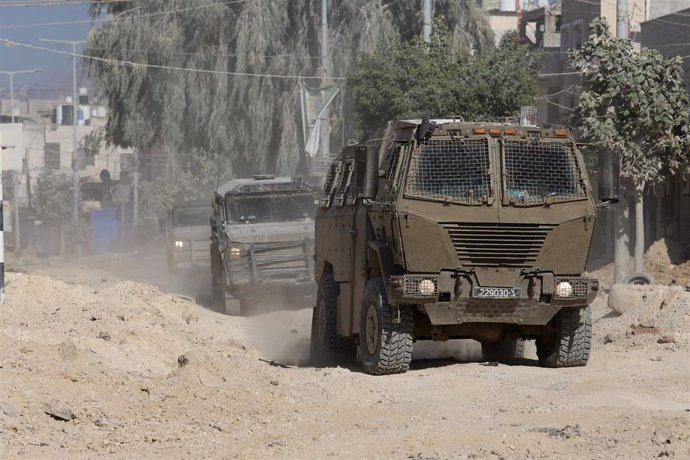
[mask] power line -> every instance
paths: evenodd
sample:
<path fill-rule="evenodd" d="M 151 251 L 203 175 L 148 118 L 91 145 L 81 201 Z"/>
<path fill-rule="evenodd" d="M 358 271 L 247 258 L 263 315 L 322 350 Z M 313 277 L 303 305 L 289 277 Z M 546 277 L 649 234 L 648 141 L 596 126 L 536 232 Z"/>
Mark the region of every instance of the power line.
<path fill-rule="evenodd" d="M 167 51 L 163 50 L 128 49 L 127 49 L 118 49 L 118 51 L 126 53 L 146 53 L 151 54 L 172 55 L 195 56 L 199 55 L 219 57 L 234 57 L 241 56 L 236 53 L 218 53 L 196 52 Z M 271 58 L 287 58 L 291 57 L 315 59 L 320 59 L 323 57 L 319 56 L 303 55 L 291 53 L 285 53 L 272 55 L 252 53 L 251 52 L 247 55 Z M 89 46 L 86 50 L 108 50 L 111 48 Z"/>
<path fill-rule="evenodd" d="M 195 73 L 199 73 L 223 75 L 251 77 L 273 78 L 294 79 L 321 79 L 324 77 L 297 75 L 271 74 L 264 74 L 244 72 L 234 72 L 173 66 L 160 65 L 143 63 L 106 58 L 76 53 L 71 53 L 67 51 L 62 51 L 30 44 L 13 41 L 6 39 L 0 39 L 0 44 L 10 47 L 16 46 L 59 54 L 102 62 L 110 64 L 134 67 L 184 71 Z M 347 80 L 343 77 L 327 76 L 332 80 Z"/>
<path fill-rule="evenodd" d="M 35 1 L 25 0 L 19 1 L 8 1 L 0 3 L 0 7 L 16 7 L 39 6 L 60 6 L 76 4 L 92 3 L 90 0 L 39 0 Z M 132 0 L 99 0 L 98 3 L 106 4 L 109 3 L 119 3 Z"/>
<path fill-rule="evenodd" d="M 185 12 L 219 6 L 241 3 L 245 3 L 252 0 L 228 0 L 230 1 L 218 2 L 171 10 L 148 13 L 134 14 L 128 14 L 130 10 L 121 13 L 115 17 L 111 16 L 107 16 L 103 18 L 96 18 L 85 20 L 80 20 L 56 22 L 35 23 L 27 24 L 21 24 L 1 25 L 0 29 L 31 28 L 31 27 L 52 26 L 84 24 L 92 24 L 97 22 L 103 24 L 118 21 L 123 21 L 132 19 L 136 19 L 144 17 L 153 17 Z M 123 0 L 115 0 L 118 1 L 125 1 Z"/>

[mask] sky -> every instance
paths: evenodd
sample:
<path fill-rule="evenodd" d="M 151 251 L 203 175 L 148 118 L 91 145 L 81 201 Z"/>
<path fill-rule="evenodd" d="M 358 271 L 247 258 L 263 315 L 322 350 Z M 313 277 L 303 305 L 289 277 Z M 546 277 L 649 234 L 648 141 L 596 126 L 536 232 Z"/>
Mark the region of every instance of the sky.
<path fill-rule="evenodd" d="M 90 27 L 89 23 L 47 26 L 16 27 L 34 24 L 73 21 L 86 21 L 90 19 L 87 2 L 68 5 L 47 5 L 11 6 L 22 2 L 18 0 L 0 0 L 0 39 L 8 39 L 13 41 L 32 44 L 71 52 L 71 46 L 40 43 L 39 39 L 85 40 Z M 59 90 L 70 90 L 72 83 L 72 69 L 71 56 L 57 54 L 18 47 L 10 48 L 0 44 L 0 70 L 22 70 L 38 68 L 45 69 L 40 73 L 14 76 L 15 90 L 24 86 L 34 87 L 36 86 L 52 88 Z M 0 92 L 9 89 L 9 78 L 0 74 Z M 41 0 L 25 0 L 24 3 L 39 2 Z"/>

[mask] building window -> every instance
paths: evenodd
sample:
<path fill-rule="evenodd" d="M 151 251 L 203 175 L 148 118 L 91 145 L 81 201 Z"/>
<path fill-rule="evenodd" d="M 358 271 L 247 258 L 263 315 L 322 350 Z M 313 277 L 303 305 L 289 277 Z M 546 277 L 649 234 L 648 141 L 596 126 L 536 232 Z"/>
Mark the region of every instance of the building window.
<path fill-rule="evenodd" d="M 560 47 L 562 51 L 566 51 L 570 49 L 570 31 L 568 25 L 562 27 L 560 36 L 561 40 L 561 47 Z M 560 56 L 561 61 L 567 60 L 567 52 L 562 52 Z"/>
<path fill-rule="evenodd" d="M 554 25 L 554 32 L 560 32 L 561 30 L 561 15 L 557 15 L 555 16 Z"/>
<path fill-rule="evenodd" d="M 44 147 L 44 164 L 45 168 L 50 169 L 60 169 L 60 143 L 46 143 Z"/>

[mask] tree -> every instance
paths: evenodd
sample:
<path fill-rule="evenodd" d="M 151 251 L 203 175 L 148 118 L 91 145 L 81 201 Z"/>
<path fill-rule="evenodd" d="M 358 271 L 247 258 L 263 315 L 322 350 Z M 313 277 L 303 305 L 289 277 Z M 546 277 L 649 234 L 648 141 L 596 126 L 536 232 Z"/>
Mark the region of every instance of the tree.
<path fill-rule="evenodd" d="M 64 254 L 65 250 L 66 222 L 72 222 L 73 208 L 73 182 L 72 177 L 62 172 L 45 169 L 40 175 L 37 180 L 36 186 L 33 191 L 32 204 L 39 219 L 45 222 L 56 222 L 59 224 L 60 237 L 60 254 Z M 67 232 L 71 235 L 75 234 L 72 232 Z"/>
<path fill-rule="evenodd" d="M 580 50 L 571 50 L 570 59 L 576 70 L 583 73 L 588 88 L 581 94 L 576 113 L 583 138 L 592 144 L 595 150 L 617 152 L 620 156 L 622 177 L 630 182 L 635 199 L 636 219 L 635 272 L 643 271 L 644 234 L 642 198 L 645 186 L 661 182 L 687 165 L 690 159 L 688 129 L 690 118 L 688 95 L 684 85 L 682 62 L 681 58 L 666 59 L 655 50 L 643 49 L 639 52 L 635 51 L 630 41 L 612 38 L 606 18 L 599 18 L 592 21 L 590 37 Z"/>
<path fill-rule="evenodd" d="M 472 54 L 470 50 L 454 48 L 451 36 L 443 25 L 436 26 L 429 45 L 416 38 L 394 47 L 382 47 L 360 58 L 352 73 L 349 83 L 353 93 L 354 105 L 361 126 L 368 129 L 377 128 L 388 120 L 400 118 L 418 118 L 426 112 L 435 117 L 459 115 L 468 120 L 493 119 L 517 115 L 521 106 L 532 104 L 536 89 L 536 81 L 540 66 L 536 55 L 530 52 L 527 46 L 519 43 L 516 32 L 505 34 L 498 47 L 483 54 Z"/>
<path fill-rule="evenodd" d="M 235 172 L 240 176 L 260 172 L 293 173 L 305 165 L 301 135 L 299 89 L 297 79 L 226 75 L 221 72 L 315 76 L 321 63 L 318 58 L 320 0 L 224 2 L 197 0 L 174 2 L 163 0 L 109 2 L 93 0 L 93 15 L 105 15 L 105 20 L 91 31 L 85 53 L 99 58 L 85 62 L 89 75 L 108 104 L 107 138 L 111 143 L 145 152 L 153 145 L 160 144 L 179 154 L 175 158 L 184 161 L 189 153 L 200 150 L 230 158 Z M 394 46 L 419 34 L 421 27 L 421 1 L 377 0 L 330 1 L 330 53 L 327 67 L 334 76 L 344 76 L 358 55 L 381 46 Z M 493 36 L 485 16 L 475 3 L 450 0 L 435 0 L 436 14 L 449 29 L 449 46 L 482 52 L 492 46 Z M 349 118 L 351 99 L 347 90 L 331 111 L 349 133 L 352 122 Z M 118 64 L 108 60 L 163 66 L 214 70 L 222 73 L 213 74 Z M 333 132 L 340 133 L 342 126 L 336 126 Z"/>

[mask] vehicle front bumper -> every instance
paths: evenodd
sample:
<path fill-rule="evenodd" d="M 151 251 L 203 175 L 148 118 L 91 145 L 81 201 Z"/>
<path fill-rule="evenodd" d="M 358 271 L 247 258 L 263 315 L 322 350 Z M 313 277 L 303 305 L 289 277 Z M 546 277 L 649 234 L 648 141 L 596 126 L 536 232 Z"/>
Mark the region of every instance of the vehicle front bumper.
<path fill-rule="evenodd" d="M 387 281 L 387 291 L 391 301 L 403 304 L 414 304 L 422 306 L 429 318 L 432 325 L 448 325 L 468 323 L 500 323 L 524 325 L 546 325 L 561 308 L 579 308 L 589 305 L 596 297 L 599 286 L 598 280 L 579 276 L 555 276 L 550 273 L 536 273 L 522 276 L 517 286 L 519 293 L 515 298 L 480 298 L 474 296 L 475 287 L 481 287 L 471 273 L 445 271 L 438 274 L 408 274 L 390 277 Z M 569 281 L 574 288 L 572 295 L 567 297 L 557 297 L 555 287 L 560 281 Z M 417 287 L 422 280 L 431 280 L 434 284 L 434 293 L 427 295 L 422 295 Z"/>

